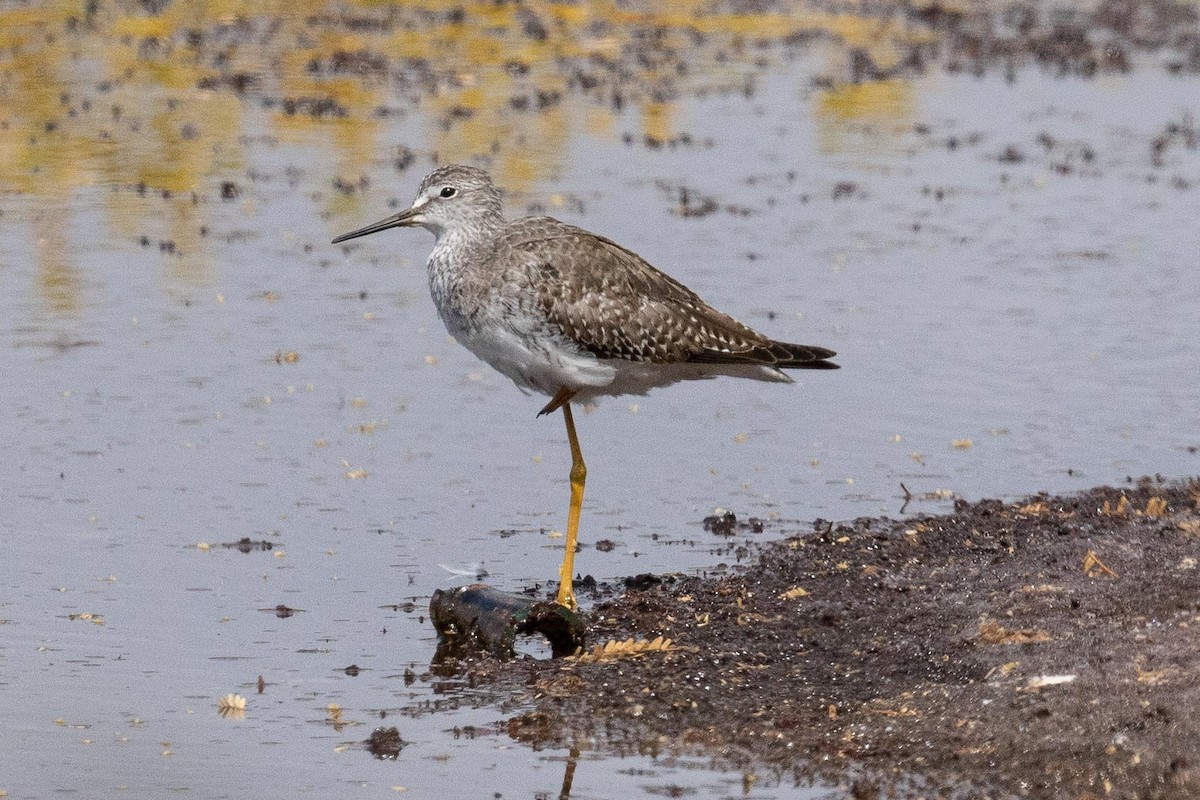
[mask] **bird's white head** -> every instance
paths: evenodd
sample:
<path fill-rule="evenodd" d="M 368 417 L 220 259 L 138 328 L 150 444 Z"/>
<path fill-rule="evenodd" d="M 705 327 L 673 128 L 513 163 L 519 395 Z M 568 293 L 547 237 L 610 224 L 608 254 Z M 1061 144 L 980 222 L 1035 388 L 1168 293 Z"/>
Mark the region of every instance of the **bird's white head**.
<path fill-rule="evenodd" d="M 500 194 L 488 173 L 482 169 L 461 165 L 448 165 L 436 169 L 423 179 L 416 197 L 408 209 L 371 225 L 353 231 L 333 239 L 334 244 L 394 227 L 423 226 L 439 238 L 448 232 L 470 236 L 503 226 L 504 221 Z"/>

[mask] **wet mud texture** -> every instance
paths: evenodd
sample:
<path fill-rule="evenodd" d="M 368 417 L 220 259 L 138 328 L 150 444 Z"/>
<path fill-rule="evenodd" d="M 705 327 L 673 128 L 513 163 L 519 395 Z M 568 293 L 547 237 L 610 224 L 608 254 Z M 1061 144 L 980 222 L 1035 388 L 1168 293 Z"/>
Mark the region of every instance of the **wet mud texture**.
<path fill-rule="evenodd" d="M 517 739 L 619 752 L 696 753 L 712 756 L 718 764 L 785 781 L 830 783 L 845 797 L 1190 798 L 1200 796 L 1200 687 L 1196 678 L 1200 667 L 1200 482 L 1174 486 L 1144 479 L 1123 489 L 1100 488 L 1072 497 L 1036 497 L 1020 503 L 961 502 L 954 515 L 904 520 L 862 519 L 842 526 L 816 522 L 816 531 L 755 548 L 747 565 L 704 577 L 677 578 L 618 594 L 594 607 L 590 641 L 667 636 L 678 650 L 601 661 L 480 662 L 471 671 L 534 709 L 509 719 L 508 732 Z"/>

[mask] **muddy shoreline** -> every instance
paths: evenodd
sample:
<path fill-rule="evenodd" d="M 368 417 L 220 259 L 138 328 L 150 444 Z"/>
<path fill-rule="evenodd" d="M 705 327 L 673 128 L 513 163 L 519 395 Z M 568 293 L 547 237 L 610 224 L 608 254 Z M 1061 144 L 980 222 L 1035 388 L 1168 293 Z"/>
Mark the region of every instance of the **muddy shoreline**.
<path fill-rule="evenodd" d="M 723 768 L 743 769 L 750 783 L 769 774 L 774 782 L 830 784 L 844 797 L 1185 798 L 1200 792 L 1194 753 L 1200 752 L 1200 719 L 1186 711 L 1200 701 L 1200 572 L 1200 482 L 1168 483 L 1144 478 L 1123 488 L 1102 487 L 1069 497 L 1037 496 L 1012 505 L 993 500 L 959 504 L 953 514 L 902 520 L 864 518 L 838 525 L 822 522 L 785 540 L 755 546 L 747 564 L 700 577 L 668 577 L 629 589 L 603 588 L 592 613 L 592 641 L 670 638 L 673 650 L 594 660 L 479 662 L 468 667 L 473 684 L 491 686 L 517 714 L 507 721 L 507 734 L 524 742 L 612 752 L 704 754 Z"/>

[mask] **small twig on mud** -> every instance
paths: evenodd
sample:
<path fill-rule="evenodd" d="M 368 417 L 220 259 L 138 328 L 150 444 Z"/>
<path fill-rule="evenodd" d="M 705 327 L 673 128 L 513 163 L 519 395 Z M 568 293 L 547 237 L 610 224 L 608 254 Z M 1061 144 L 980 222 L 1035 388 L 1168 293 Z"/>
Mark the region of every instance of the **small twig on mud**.
<path fill-rule="evenodd" d="M 1102 562 L 1098 556 L 1093 550 L 1089 549 L 1083 561 L 1083 571 L 1090 577 L 1094 578 L 1100 575 L 1106 575 L 1112 578 L 1117 578 L 1118 574 Z"/>

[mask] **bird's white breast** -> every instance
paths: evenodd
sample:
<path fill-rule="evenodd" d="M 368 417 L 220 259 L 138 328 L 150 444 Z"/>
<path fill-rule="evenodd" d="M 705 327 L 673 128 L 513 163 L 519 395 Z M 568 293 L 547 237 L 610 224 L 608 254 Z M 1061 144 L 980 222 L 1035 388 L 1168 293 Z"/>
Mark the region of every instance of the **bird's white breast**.
<path fill-rule="evenodd" d="M 482 283 L 447 259 L 439 241 L 428 263 L 431 295 L 442 319 L 451 335 L 479 358 L 512 380 L 522 389 L 553 395 L 564 387 L 575 390 L 599 389 L 611 383 L 616 374 L 614 367 L 581 350 L 550 325 L 538 307 L 520 301 L 521 293 L 507 291 L 504 284 Z"/>

